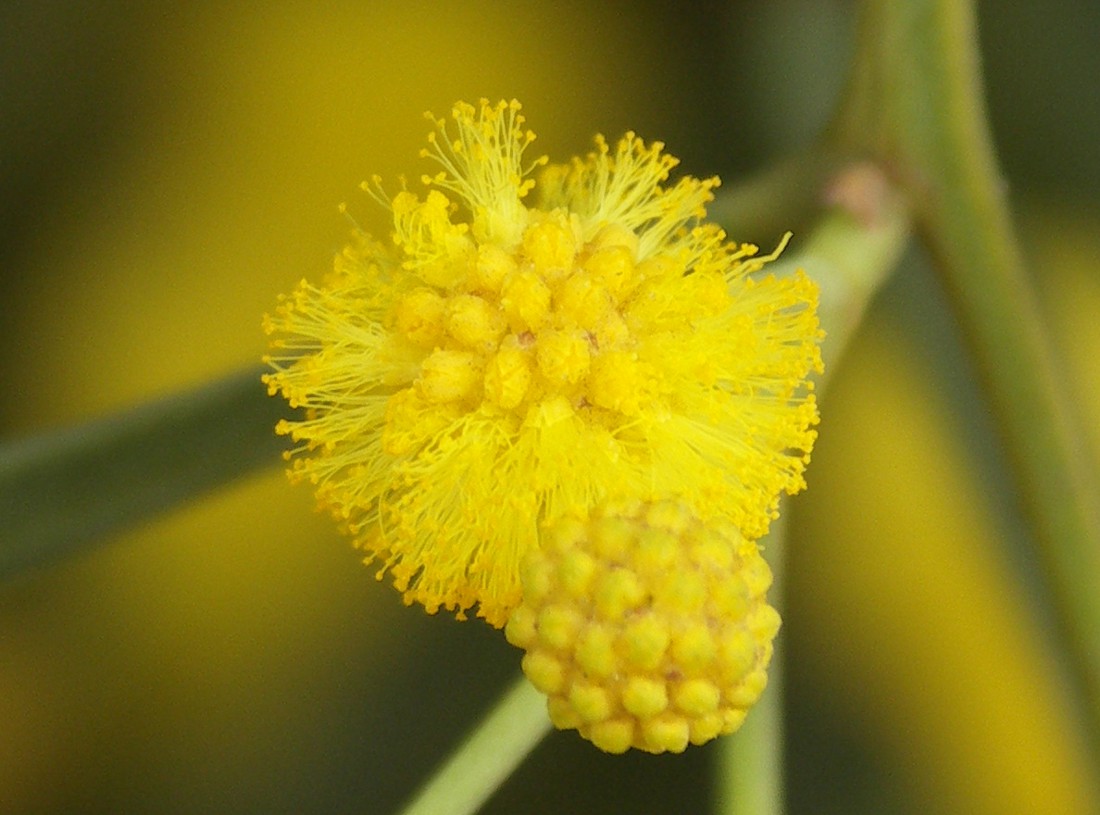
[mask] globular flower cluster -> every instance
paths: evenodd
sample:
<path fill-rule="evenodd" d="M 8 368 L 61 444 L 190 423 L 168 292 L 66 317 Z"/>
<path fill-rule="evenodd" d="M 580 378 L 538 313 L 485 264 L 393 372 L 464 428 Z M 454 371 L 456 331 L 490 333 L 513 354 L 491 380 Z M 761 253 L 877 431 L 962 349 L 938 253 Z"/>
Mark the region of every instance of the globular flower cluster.
<path fill-rule="evenodd" d="M 358 231 L 322 286 L 303 281 L 265 322 L 273 338 L 266 383 L 302 413 L 276 427 L 294 440 L 292 476 L 313 482 L 319 499 L 412 604 L 476 613 L 498 628 L 535 601 L 520 577 L 526 558 L 550 557 L 546 541 L 564 523 L 610 518 L 608 508 L 672 500 L 691 517 L 723 529 L 734 566 L 751 562 L 746 554 L 776 515 L 779 496 L 801 491 L 818 415 L 808 375 L 821 368 L 815 286 L 801 272 L 781 277 L 759 274 L 774 255 L 760 257 L 753 245 L 732 243 L 719 227 L 703 219 L 718 179 L 668 178 L 678 161 L 630 132 L 613 147 L 597 136 L 595 151 L 562 166 L 524 157 L 533 139 L 516 102 L 482 103 L 455 105 L 450 122 L 439 118 L 422 154 L 439 167 L 420 196 L 404 188 L 390 197 L 377 179 L 366 188 L 392 212 L 392 240 L 384 245 Z M 736 715 L 689 726 L 689 739 L 728 729 Z M 653 746 L 644 736 L 632 736 L 629 743 Z"/>
<path fill-rule="evenodd" d="M 705 525 L 683 504 L 666 501 L 605 507 L 586 520 L 562 519 L 549 530 L 542 547 L 529 556 L 523 570 L 524 599 L 505 626 L 507 640 L 526 651 L 522 667 L 532 683 L 549 698 L 549 713 L 556 727 L 576 730 L 606 752 L 621 753 L 632 747 L 654 753 L 683 751 L 689 743 L 700 744 L 737 729 L 765 687 L 773 639 L 780 625 L 779 614 L 764 600 L 772 575 L 756 544 L 745 540 L 731 523 L 720 521 Z"/>

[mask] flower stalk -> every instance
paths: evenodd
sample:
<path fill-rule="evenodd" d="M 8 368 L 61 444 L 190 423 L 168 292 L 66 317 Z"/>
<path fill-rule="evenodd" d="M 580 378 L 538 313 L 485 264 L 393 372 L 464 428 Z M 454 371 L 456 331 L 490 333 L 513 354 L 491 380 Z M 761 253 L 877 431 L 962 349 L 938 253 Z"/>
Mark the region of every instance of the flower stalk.
<path fill-rule="evenodd" d="M 818 186 L 815 198 L 821 216 L 807 239 L 773 266 L 771 271 L 782 276 L 803 267 L 811 272 L 820 289 L 818 315 L 826 337 L 821 348 L 826 370 L 816 381 L 818 397 L 822 396 L 829 377 L 859 325 L 873 297 L 895 268 L 910 239 L 910 211 L 902 195 L 876 166 L 863 162 L 844 167 Z M 783 780 L 783 647 L 779 639 L 772 659 L 769 686 L 739 732 L 725 739 L 718 748 L 719 768 L 716 791 L 716 811 L 721 815 L 780 815 L 784 811 Z M 783 609 L 786 513 L 785 508 L 761 543 L 775 579 L 769 594 L 777 608 Z M 776 194 L 783 195 L 785 174 L 778 174 Z"/>
<path fill-rule="evenodd" d="M 407 806 L 401 811 L 401 815 L 474 815 L 552 728 L 546 714 L 544 697 L 522 676 L 505 691 L 498 702 L 441 767 L 422 787 Z"/>

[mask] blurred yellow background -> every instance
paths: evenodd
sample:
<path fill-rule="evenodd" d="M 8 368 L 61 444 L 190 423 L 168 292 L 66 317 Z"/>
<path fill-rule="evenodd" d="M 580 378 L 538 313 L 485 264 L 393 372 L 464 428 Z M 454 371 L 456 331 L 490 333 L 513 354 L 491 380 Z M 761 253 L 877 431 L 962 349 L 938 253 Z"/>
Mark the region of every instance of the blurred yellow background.
<path fill-rule="evenodd" d="M 852 4 L 814 0 L 746 0 L 727 4 L 625 3 L 193 4 L 185 9 L 13 4 L 0 11 L 0 255 L 0 339 L 8 398 L 0 401 L 2 439 L 98 415 L 253 364 L 265 347 L 259 317 L 300 278 L 322 276 L 350 227 L 336 209 L 344 200 L 363 227 L 384 234 L 383 214 L 356 186 L 371 174 L 419 176 L 425 109 L 444 114 L 456 99 L 520 97 L 542 150 L 558 160 L 589 148 L 594 131 L 664 140 L 692 175 L 721 173 L 726 184 L 817 134 L 842 79 Z M 0 586 L 0 812 L 391 812 L 518 669 L 517 654 L 484 625 L 427 617 L 373 577 L 323 515 L 276 467 L 92 552 Z M 1078 813 L 1099 810 L 1049 635 L 1032 612 L 1039 591 L 985 416 L 952 324 L 923 259 L 914 252 L 831 382 L 807 494 L 794 503 L 785 638 L 791 698 L 789 792 L 791 813 Z M 1038 282 L 1068 360 L 1069 380 L 1086 416 L 1099 416 L 1100 202 L 1100 114 L 1079 92 L 1100 67 L 1091 49 L 1100 13 L 1065 0 L 1037 12 L 1020 1 L 981 11 L 995 125 L 1024 214 Z M 707 805 L 711 749 L 671 758 L 601 756 L 570 734 L 553 735 L 490 805 L 495 812 L 695 812 Z"/>

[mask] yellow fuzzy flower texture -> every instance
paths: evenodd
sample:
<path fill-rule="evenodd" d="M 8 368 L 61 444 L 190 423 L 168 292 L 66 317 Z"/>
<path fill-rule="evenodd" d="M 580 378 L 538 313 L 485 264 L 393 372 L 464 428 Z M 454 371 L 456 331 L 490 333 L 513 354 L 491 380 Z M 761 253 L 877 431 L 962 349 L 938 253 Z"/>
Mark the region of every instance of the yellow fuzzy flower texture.
<path fill-rule="evenodd" d="M 322 286 L 303 281 L 264 323 L 273 337 L 267 386 L 303 412 L 276 429 L 294 440 L 292 475 L 314 483 L 318 497 L 411 603 L 477 614 L 500 628 L 524 598 L 520 567 L 559 522 L 590 517 L 622 502 L 674 501 L 696 519 L 734 529 L 739 540 L 757 541 L 776 514 L 779 495 L 801 490 L 818 412 L 807 376 L 820 368 L 815 286 L 801 273 L 780 278 L 756 275 L 769 260 L 750 245 L 731 243 L 721 229 L 703 218 L 718 179 L 668 178 L 677 160 L 630 132 L 613 147 L 599 136 L 593 153 L 558 166 L 523 157 L 535 135 L 525 127 L 518 101 L 455 105 L 450 122 L 439 118 L 421 155 L 438 165 L 422 196 L 404 189 L 389 198 L 377 180 L 368 189 L 393 212 L 392 242 L 383 245 L 358 232 Z"/>

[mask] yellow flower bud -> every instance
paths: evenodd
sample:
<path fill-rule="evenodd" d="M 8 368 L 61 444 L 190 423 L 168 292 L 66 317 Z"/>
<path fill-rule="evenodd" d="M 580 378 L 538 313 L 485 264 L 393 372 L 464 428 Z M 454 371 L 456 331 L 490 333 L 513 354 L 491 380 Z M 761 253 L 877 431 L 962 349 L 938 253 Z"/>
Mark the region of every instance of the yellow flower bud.
<path fill-rule="evenodd" d="M 576 520 L 565 520 L 569 534 L 547 535 L 559 545 L 530 553 L 524 567 L 524 596 L 507 623 L 508 641 L 526 651 L 522 666 L 534 685 L 546 694 L 552 719 L 558 728 L 574 729 L 606 752 L 622 752 L 632 747 L 655 753 L 680 751 L 736 729 L 765 688 L 766 670 L 780 619 L 765 599 L 766 581 L 757 579 L 742 605 L 734 607 L 722 599 L 728 594 L 744 594 L 746 573 L 762 576 L 769 571 L 755 544 L 746 542 L 732 525 L 721 521 L 705 524 L 681 501 L 662 501 L 603 509 L 582 525 L 587 534 L 579 534 Z M 583 572 L 587 594 L 574 591 L 578 571 Z M 721 543 L 727 555 L 717 557 L 713 550 Z"/>

